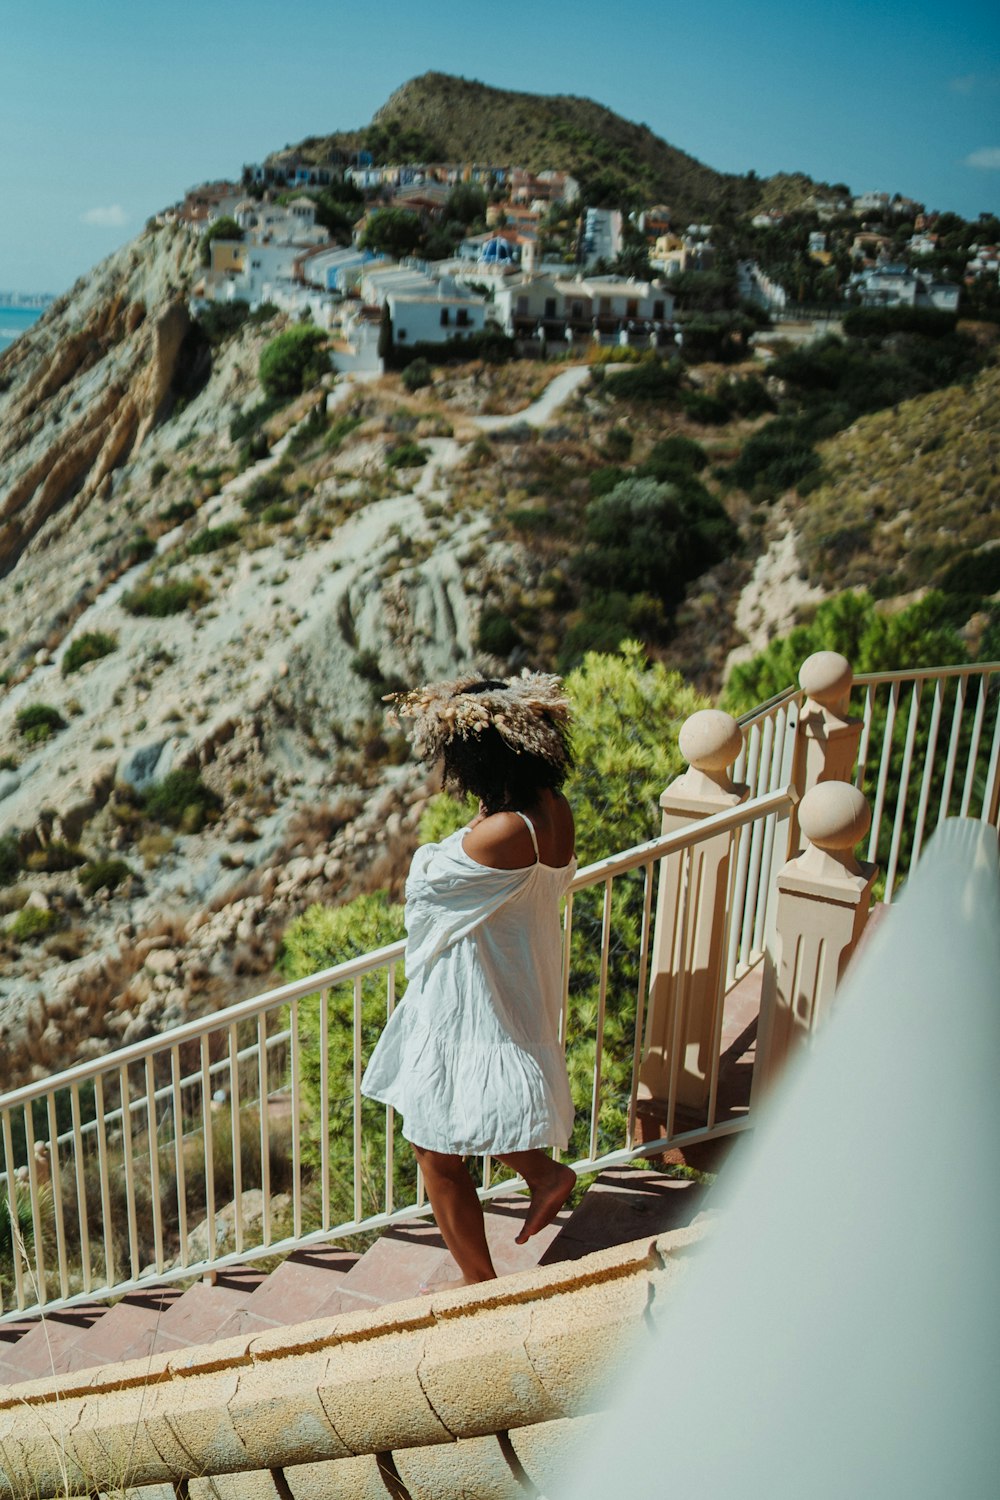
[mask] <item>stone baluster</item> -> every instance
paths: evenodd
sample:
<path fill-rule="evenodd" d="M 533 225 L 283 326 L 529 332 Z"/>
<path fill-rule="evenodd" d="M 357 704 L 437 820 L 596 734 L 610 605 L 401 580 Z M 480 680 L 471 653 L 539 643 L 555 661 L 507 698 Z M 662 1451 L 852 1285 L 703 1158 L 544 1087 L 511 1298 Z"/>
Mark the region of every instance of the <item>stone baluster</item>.
<path fill-rule="evenodd" d="M 801 799 L 814 785 L 829 781 L 852 782 L 863 721 L 849 716 L 849 700 L 853 677 L 852 667 L 846 657 L 834 651 L 819 651 L 808 657 L 799 670 L 799 684 L 805 695 L 799 714 L 792 770 L 792 781 Z M 797 820 L 793 811 L 789 849 L 796 852 L 801 846 Z"/>
<path fill-rule="evenodd" d="M 704 1108 L 707 1099 L 725 952 L 726 905 L 732 837 L 723 833 L 694 847 L 689 854 L 671 854 L 662 859 L 652 950 L 650 991 L 639 1089 L 638 1114 L 643 1140 L 662 1135 L 673 1074 L 675 1102 L 696 1111 Z M 743 747 L 742 733 L 734 717 L 717 710 L 703 710 L 689 717 L 680 731 L 679 746 L 690 768 L 672 782 L 660 797 L 663 835 L 675 832 L 716 813 L 732 809 L 747 799 L 749 788 L 732 783 L 728 771 Z M 671 1058 L 674 1035 L 679 1039 L 677 1059 Z M 684 907 L 698 893 L 697 906 Z"/>
<path fill-rule="evenodd" d="M 786 863 L 777 876 L 775 953 L 769 955 L 772 983 L 765 982 L 758 1031 L 754 1092 L 767 1088 L 789 1056 L 824 1020 L 840 980 L 867 922 L 876 865 L 858 862 L 853 850 L 870 828 L 871 814 L 863 794 L 849 783 L 825 781 L 809 789 L 798 807 L 800 829 L 806 843 L 803 852 Z"/>

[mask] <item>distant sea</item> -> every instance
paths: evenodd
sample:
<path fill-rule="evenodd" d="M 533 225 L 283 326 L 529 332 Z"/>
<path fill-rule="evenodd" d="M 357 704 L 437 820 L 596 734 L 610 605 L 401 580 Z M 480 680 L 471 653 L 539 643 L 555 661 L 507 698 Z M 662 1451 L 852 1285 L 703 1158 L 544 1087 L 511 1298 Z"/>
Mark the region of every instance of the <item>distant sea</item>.
<path fill-rule="evenodd" d="M 45 308 L 39 307 L 11 307 L 0 304 L 0 354 L 7 348 L 40 317 Z"/>

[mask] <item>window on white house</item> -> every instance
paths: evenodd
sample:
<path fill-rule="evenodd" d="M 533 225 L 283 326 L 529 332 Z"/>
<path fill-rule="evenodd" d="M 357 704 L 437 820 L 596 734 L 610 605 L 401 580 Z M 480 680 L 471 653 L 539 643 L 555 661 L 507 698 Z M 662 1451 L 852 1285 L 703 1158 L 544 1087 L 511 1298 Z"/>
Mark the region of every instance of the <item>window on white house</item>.
<path fill-rule="evenodd" d="M 662 300 L 654 301 L 653 308 L 653 315 L 654 319 L 661 320 L 664 318 L 664 303 Z"/>
<path fill-rule="evenodd" d="M 442 308 L 440 314 L 440 322 L 441 326 L 448 326 L 450 319 L 449 308 Z"/>
<path fill-rule="evenodd" d="M 469 314 L 467 310 L 463 308 L 457 310 L 456 317 L 456 323 L 460 326 L 468 326 L 470 321 Z"/>

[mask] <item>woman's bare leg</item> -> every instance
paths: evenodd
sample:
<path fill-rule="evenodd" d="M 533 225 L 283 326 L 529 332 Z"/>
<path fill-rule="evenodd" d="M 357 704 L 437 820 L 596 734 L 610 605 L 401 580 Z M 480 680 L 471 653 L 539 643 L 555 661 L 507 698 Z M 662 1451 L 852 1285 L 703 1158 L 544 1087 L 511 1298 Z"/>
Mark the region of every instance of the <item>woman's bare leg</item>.
<path fill-rule="evenodd" d="M 576 1183 L 576 1174 L 569 1167 L 557 1162 L 543 1149 L 530 1150 L 503 1153 L 500 1159 L 518 1173 L 528 1184 L 531 1194 L 529 1211 L 515 1242 L 521 1245 L 552 1221 L 566 1202 Z"/>
<path fill-rule="evenodd" d="M 466 1283 L 472 1284 L 497 1278 L 487 1242 L 482 1208 L 471 1177 L 461 1157 L 413 1146 L 421 1169 L 435 1219 L 449 1251 L 456 1262 Z"/>

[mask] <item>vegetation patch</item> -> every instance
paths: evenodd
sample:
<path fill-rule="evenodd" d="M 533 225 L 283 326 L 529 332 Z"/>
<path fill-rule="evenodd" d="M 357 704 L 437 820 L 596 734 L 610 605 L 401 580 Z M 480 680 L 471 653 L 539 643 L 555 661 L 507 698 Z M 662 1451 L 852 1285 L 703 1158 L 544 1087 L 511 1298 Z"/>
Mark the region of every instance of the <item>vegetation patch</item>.
<path fill-rule="evenodd" d="M 197 771 L 185 768 L 177 768 L 148 790 L 142 798 L 143 807 L 148 816 L 186 833 L 199 832 L 207 820 L 215 820 L 223 804 L 218 795 L 205 785 Z"/>
<path fill-rule="evenodd" d="M 85 895 L 92 896 L 100 889 L 114 891 L 132 872 L 131 868 L 125 860 L 112 857 L 91 861 L 84 865 L 77 877 L 80 886 Z"/>
<path fill-rule="evenodd" d="M 203 555 L 220 550 L 238 541 L 241 536 L 241 527 L 236 523 L 228 522 L 213 528 L 209 527 L 197 534 L 188 545 L 188 553 L 192 555 Z"/>
<path fill-rule="evenodd" d="M 158 584 L 151 582 L 140 586 L 125 595 L 122 602 L 125 609 L 133 615 L 162 618 L 200 607 L 208 599 L 209 591 L 204 579 L 199 578 L 187 579 L 170 579 Z"/>
<path fill-rule="evenodd" d="M 63 676 L 68 676 L 88 662 L 100 659 L 114 651 L 118 644 L 118 636 L 112 633 L 97 631 L 90 631 L 76 637 L 68 646 L 63 656 L 61 670 Z"/>
<path fill-rule="evenodd" d="M 395 445 L 387 454 L 385 459 L 386 467 L 391 470 L 421 466 L 427 462 L 428 455 L 427 450 L 417 443 L 410 441 Z"/>
<path fill-rule="evenodd" d="M 298 325 L 283 332 L 265 346 L 260 357 L 258 374 L 262 387 L 270 398 L 290 398 L 315 385 L 330 368 L 329 356 L 325 349 L 326 337 L 322 331 L 309 325 Z"/>
<path fill-rule="evenodd" d="M 51 910 L 26 905 L 20 910 L 7 931 L 8 935 L 15 941 L 21 943 L 30 943 L 37 942 L 50 934 L 59 923 L 59 916 Z"/>
<path fill-rule="evenodd" d="M 34 703 L 25 706 L 17 711 L 15 720 L 18 731 L 23 739 L 29 744 L 42 743 L 56 733 L 66 727 L 66 722 L 58 710 L 52 706 L 40 703 Z"/>

